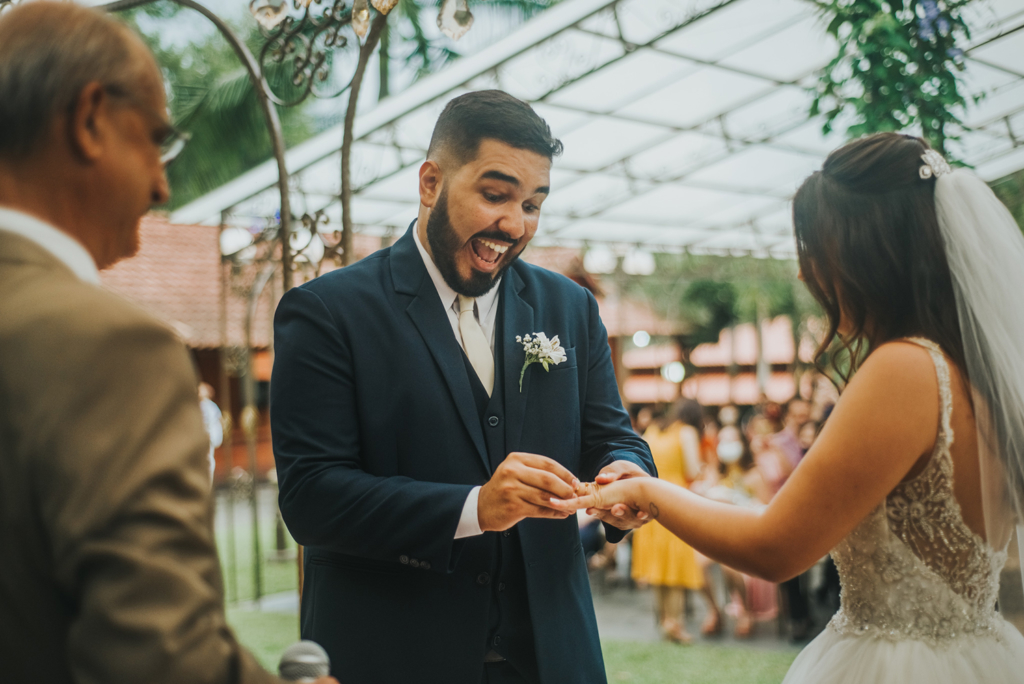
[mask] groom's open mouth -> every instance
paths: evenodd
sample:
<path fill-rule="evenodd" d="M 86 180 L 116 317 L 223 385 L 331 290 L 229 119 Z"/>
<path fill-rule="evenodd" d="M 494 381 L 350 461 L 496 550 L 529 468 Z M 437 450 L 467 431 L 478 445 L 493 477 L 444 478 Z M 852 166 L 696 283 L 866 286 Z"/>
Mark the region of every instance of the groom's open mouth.
<path fill-rule="evenodd" d="M 474 269 L 488 273 L 494 272 L 503 256 L 512 245 L 506 242 L 482 237 L 474 237 L 469 243 Z"/>

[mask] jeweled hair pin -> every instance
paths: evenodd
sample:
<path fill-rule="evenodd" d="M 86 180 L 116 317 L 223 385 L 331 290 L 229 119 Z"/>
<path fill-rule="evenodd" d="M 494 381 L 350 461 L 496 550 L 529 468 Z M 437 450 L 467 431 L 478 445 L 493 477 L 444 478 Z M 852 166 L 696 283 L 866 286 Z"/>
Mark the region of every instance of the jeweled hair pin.
<path fill-rule="evenodd" d="M 919 167 L 919 175 L 921 179 L 926 180 L 933 177 L 937 178 L 952 171 L 951 167 L 941 154 L 934 150 L 930 149 L 920 156 L 924 164 Z"/>

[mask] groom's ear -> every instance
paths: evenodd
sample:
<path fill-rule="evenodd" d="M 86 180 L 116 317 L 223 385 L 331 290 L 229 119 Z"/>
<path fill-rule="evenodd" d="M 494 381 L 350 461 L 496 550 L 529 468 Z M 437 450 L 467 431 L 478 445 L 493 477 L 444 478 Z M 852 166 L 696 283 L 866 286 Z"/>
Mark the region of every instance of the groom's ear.
<path fill-rule="evenodd" d="M 419 188 L 420 202 L 424 206 L 432 209 L 435 205 L 440 194 L 443 175 L 440 166 L 436 161 L 428 159 L 421 166 L 419 172 Z"/>

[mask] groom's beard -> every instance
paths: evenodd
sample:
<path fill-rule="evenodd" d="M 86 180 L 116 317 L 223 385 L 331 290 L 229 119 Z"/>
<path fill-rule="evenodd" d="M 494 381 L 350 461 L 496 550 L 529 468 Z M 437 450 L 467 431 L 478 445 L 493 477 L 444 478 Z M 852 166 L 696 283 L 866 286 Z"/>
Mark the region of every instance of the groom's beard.
<path fill-rule="evenodd" d="M 519 256 L 519 252 L 514 251 L 519 241 L 511 241 L 506 237 L 498 238 L 503 241 L 512 243 L 508 254 L 502 257 L 507 261 L 493 273 L 483 273 L 470 267 L 470 276 L 465 280 L 458 272 L 455 255 L 464 245 L 450 223 L 447 207 L 447 189 L 443 189 L 428 217 L 426 231 L 434 262 L 446 283 L 458 294 L 469 297 L 479 297 L 491 290 L 502 275 Z"/>

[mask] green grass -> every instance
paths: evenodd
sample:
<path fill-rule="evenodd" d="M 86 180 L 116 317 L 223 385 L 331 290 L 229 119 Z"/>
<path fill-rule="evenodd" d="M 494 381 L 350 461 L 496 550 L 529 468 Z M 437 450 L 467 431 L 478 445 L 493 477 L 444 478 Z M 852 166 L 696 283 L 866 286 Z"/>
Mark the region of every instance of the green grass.
<path fill-rule="evenodd" d="M 780 651 L 710 645 L 681 646 L 663 642 L 647 643 L 608 641 L 602 643 L 609 684 L 628 682 L 647 684 L 779 684 L 796 656 L 796 651 Z"/>
<path fill-rule="evenodd" d="M 680 646 L 663 642 L 649 643 L 606 641 L 602 645 L 604 651 L 609 684 L 633 683 L 644 684 L 779 684 L 797 652 L 707 645 Z M 283 649 L 298 639 L 298 617 L 293 615 L 228 609 L 228 619 L 241 640 L 265 667 L 274 671 Z"/>
<path fill-rule="evenodd" d="M 253 570 L 253 537 L 251 524 L 239 523 L 235 525 L 233 539 L 229 525 L 230 520 L 226 514 L 219 519 L 215 532 L 225 583 L 226 599 L 228 603 L 250 600 L 255 597 L 255 578 Z M 298 582 L 297 566 L 294 558 L 280 561 L 272 558 L 275 547 L 275 517 L 270 509 L 261 508 L 260 525 L 262 588 L 262 595 L 297 590 Z M 285 532 L 286 547 L 293 556 L 296 549 L 296 542 Z M 226 507 L 230 505 L 226 498 L 220 498 L 218 504 Z M 247 508 L 248 502 L 237 502 L 239 509 Z M 234 555 L 230 552 L 234 541 Z"/>
<path fill-rule="evenodd" d="M 277 672 L 277 667 L 281 654 L 285 648 L 299 639 L 299 624 L 297 615 L 241 610 L 228 608 L 227 613 L 228 622 L 234 629 L 239 639 L 253 654 L 262 665 L 273 672 Z"/>

